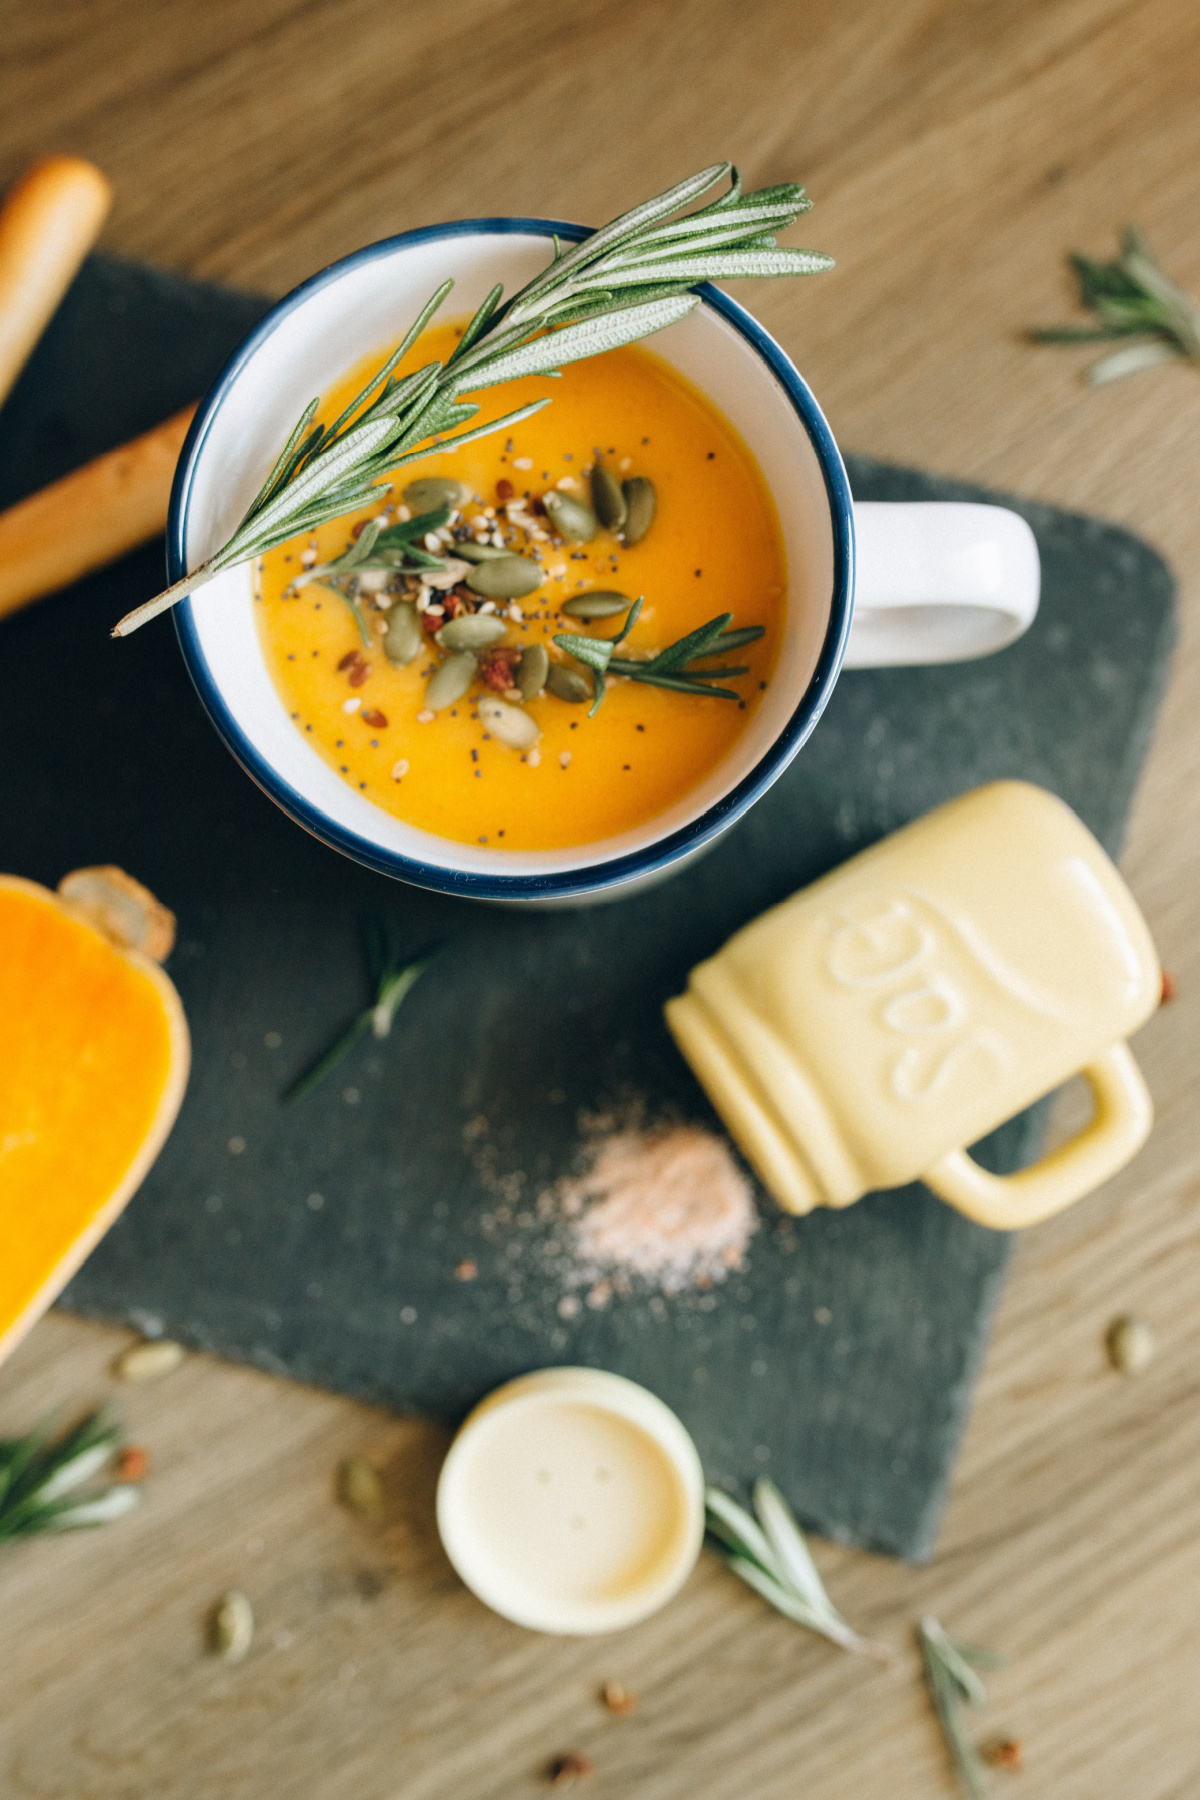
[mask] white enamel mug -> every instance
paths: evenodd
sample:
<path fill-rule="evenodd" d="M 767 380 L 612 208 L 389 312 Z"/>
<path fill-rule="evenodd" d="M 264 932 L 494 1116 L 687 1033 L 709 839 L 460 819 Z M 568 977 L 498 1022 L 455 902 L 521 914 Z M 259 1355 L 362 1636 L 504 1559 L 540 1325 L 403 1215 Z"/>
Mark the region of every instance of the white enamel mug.
<path fill-rule="evenodd" d="M 1002 507 L 950 505 L 854 504 L 840 454 L 814 396 L 782 350 L 739 304 L 706 284 L 695 312 L 652 339 L 651 349 L 699 387 L 742 436 L 770 487 L 781 522 L 788 567 L 787 620 L 775 675 L 748 725 L 719 765 L 657 817 L 605 840 L 554 851 L 520 852 L 455 842 L 406 825 L 345 784 L 295 729 L 267 671 L 255 624 L 252 573 L 247 566 L 226 571 L 175 610 L 181 647 L 202 701 L 234 757 L 285 812 L 324 842 L 382 873 L 415 885 L 485 899 L 537 905 L 577 905 L 626 896 L 683 867 L 729 829 L 786 768 L 816 725 L 841 668 L 944 662 L 986 655 L 1018 638 L 1036 613 L 1039 582 L 1037 547 L 1027 523 Z M 453 312 L 473 310 L 497 280 L 511 293 L 546 265 L 554 236 L 578 241 L 583 228 L 533 219 L 485 219 L 432 226 L 369 246 L 315 276 L 277 304 L 236 353 L 198 410 L 177 470 L 168 535 L 169 579 L 178 580 L 229 538 L 310 397 L 327 391 L 359 360 L 395 341 L 441 280 L 454 277 Z"/>

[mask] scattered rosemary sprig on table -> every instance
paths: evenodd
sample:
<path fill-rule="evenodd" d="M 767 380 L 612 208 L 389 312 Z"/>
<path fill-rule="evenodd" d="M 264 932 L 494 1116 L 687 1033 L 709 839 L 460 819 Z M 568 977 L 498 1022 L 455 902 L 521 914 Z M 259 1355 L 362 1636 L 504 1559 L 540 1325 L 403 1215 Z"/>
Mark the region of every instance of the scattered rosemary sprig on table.
<path fill-rule="evenodd" d="M 797 1521 L 776 1487 L 767 1478 L 760 1478 L 753 1487 L 753 1516 L 721 1490 L 710 1486 L 706 1491 L 706 1546 L 776 1609 L 799 1624 L 827 1638 L 844 1649 L 886 1662 L 894 1661 L 895 1653 L 889 1645 L 862 1637 L 845 1620 L 830 1601 Z"/>
<path fill-rule="evenodd" d="M 978 1671 L 1000 1667 L 1005 1659 L 998 1653 L 951 1638 L 935 1618 L 928 1616 L 922 1619 L 917 1632 L 928 1690 L 966 1794 L 973 1800 L 990 1800 L 991 1790 L 984 1762 L 963 1718 L 963 1704 L 985 1705 L 988 1693 Z"/>
<path fill-rule="evenodd" d="M 565 249 L 556 238 L 552 263 L 502 306 L 503 288 L 497 283 L 476 312 L 445 365 L 436 361 L 402 378 L 393 373 L 450 292 L 454 282 L 443 282 L 406 333 L 400 345 L 331 426 L 313 424 L 320 400 L 311 401 L 234 535 L 213 556 L 160 595 L 123 617 L 113 635 L 126 636 L 227 568 L 263 554 L 301 532 L 358 508 L 388 489 L 387 472 L 421 457 L 452 450 L 481 436 L 509 428 L 549 403 L 540 400 L 488 423 L 461 430 L 479 409 L 459 396 L 526 376 L 557 374 L 567 364 L 644 338 L 684 317 L 700 303 L 692 289 L 702 281 L 818 273 L 833 263 L 822 253 L 778 247 L 774 236 L 812 207 L 802 187 L 785 183 L 743 195 L 736 171 L 724 161 L 700 172 Z M 729 191 L 692 214 L 671 218 L 730 175 Z"/>
<path fill-rule="evenodd" d="M 101 1525 L 125 1514 L 139 1503 L 137 1488 L 124 1484 L 97 1487 L 90 1485 L 112 1459 L 122 1440 L 121 1428 L 103 1413 L 98 1411 L 52 1443 L 50 1425 L 44 1424 L 23 1438 L 0 1441 L 0 1543 L 47 1532 L 59 1532 Z"/>
<path fill-rule="evenodd" d="M 1106 383 L 1139 371 L 1182 359 L 1200 363 L 1200 309 L 1163 271 L 1142 232 L 1130 224 L 1121 233 L 1121 256 L 1113 262 L 1100 263 L 1073 252 L 1069 259 L 1078 277 L 1082 304 L 1102 322 L 1096 326 L 1036 327 L 1027 332 L 1032 341 L 1045 344 L 1073 344 L 1135 338 L 1142 340 L 1101 359 L 1087 368 L 1085 380 L 1094 384 Z"/>
<path fill-rule="evenodd" d="M 374 1000 L 357 1014 L 350 1024 L 283 1096 L 283 1104 L 291 1106 L 304 1099 L 345 1059 L 359 1039 L 369 1031 L 378 1039 L 386 1038 L 390 1033 L 397 1010 L 418 979 L 441 952 L 441 946 L 416 958 L 404 960 L 397 951 L 398 934 L 393 922 L 370 914 L 364 924 L 364 939 Z"/>
<path fill-rule="evenodd" d="M 650 660 L 614 658 L 613 651 L 628 637 L 643 607 L 641 597 L 632 606 L 617 637 L 605 639 L 571 633 L 556 633 L 553 642 L 592 670 L 594 699 L 588 715 L 593 717 L 606 695 L 606 677 L 611 674 L 684 693 L 739 700 L 736 690 L 710 685 L 720 679 L 730 679 L 749 673 L 748 666 L 719 665 L 705 670 L 695 669 L 694 663 L 744 647 L 762 637 L 766 628 L 757 625 L 731 631 L 733 613 L 722 614 L 683 637 Z"/>

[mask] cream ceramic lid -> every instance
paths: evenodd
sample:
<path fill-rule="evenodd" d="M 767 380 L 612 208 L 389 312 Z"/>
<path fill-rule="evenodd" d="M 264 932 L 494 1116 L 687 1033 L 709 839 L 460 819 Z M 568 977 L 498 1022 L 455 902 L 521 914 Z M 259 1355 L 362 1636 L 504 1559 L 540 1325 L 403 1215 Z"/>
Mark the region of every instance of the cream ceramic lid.
<path fill-rule="evenodd" d="M 526 1627 L 552 1633 L 584 1636 L 619 1629 L 647 1617 L 677 1592 L 698 1557 L 704 1529 L 704 1479 L 696 1447 L 678 1418 L 653 1393 L 622 1377 L 588 1368 L 542 1370 L 498 1388 L 473 1411 L 456 1436 L 441 1472 L 437 1500 L 438 1525 L 445 1549 L 460 1577 L 491 1609 Z"/>

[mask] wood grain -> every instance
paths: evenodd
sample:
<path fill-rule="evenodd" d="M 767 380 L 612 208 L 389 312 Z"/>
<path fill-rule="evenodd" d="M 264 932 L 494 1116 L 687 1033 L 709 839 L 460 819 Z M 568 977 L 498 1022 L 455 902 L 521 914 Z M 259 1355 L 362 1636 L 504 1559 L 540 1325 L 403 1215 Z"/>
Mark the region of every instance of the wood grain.
<path fill-rule="evenodd" d="M 1192 1297 L 1200 1236 L 1196 993 L 1200 992 L 1200 646 L 1198 642 L 1200 381 L 1175 367 L 1092 392 L 1075 379 L 1084 354 L 1027 347 L 1021 326 L 1066 316 L 1065 248 L 1108 254 L 1118 224 L 1135 217 L 1180 281 L 1200 291 L 1194 174 L 1200 158 L 1200 22 L 1188 0 L 861 0 L 852 8 L 826 0 L 610 0 L 541 13 L 505 0 L 381 8 L 360 0 L 259 0 L 258 5 L 9 0 L 0 180 L 53 149 L 92 157 L 118 187 L 106 248 L 211 278 L 278 291 L 367 239 L 448 216 L 520 211 L 593 221 L 720 155 L 735 156 L 749 181 L 803 178 L 818 203 L 798 237 L 838 257 L 835 275 L 746 296 L 806 371 L 845 445 L 1103 514 L 1145 535 L 1170 558 L 1182 582 L 1183 638 L 1124 860 L 1180 992 L 1137 1043 L 1160 1115 L 1149 1148 L 1101 1194 L 1023 1238 L 982 1380 L 937 1560 L 920 1571 L 823 1544 L 817 1555 L 836 1598 L 855 1623 L 904 1647 L 894 1671 L 862 1666 L 789 1627 L 707 1562 L 665 1614 L 611 1641 L 552 1643 L 503 1624 L 461 1590 L 440 1552 L 430 1516 L 440 1434 L 297 1386 L 197 1358 L 157 1387 L 122 1391 L 121 1406 L 153 1461 L 142 1512 L 103 1533 L 7 1550 L 0 1568 L 7 1663 L 0 1764 L 3 1800 L 267 1800 L 308 1793 L 330 1800 L 516 1800 L 543 1790 L 547 1759 L 577 1749 L 597 1765 L 591 1792 L 660 1800 L 952 1794 L 954 1781 L 918 1686 L 909 1622 L 927 1608 L 964 1634 L 1011 1652 L 979 1729 L 1024 1740 L 1028 1800 L 1181 1800 L 1200 1791 L 1200 1405 L 1200 1319 Z M 80 1407 L 109 1394 L 122 1334 L 51 1316 L 0 1375 L 0 1430 L 24 1428 L 56 1401 Z M 227 1670 L 204 1653 L 205 1611 L 232 1584 L 252 1595 L 260 1627 L 249 1659 Z M 382 1459 L 391 1499 L 385 1524 L 367 1529 L 333 1503 L 334 1468 L 352 1450 Z M 1151 1319 L 1162 1349 L 1146 1376 L 1126 1382 L 1108 1369 L 1101 1339 L 1112 1316 L 1129 1308 Z M 596 1697 L 610 1676 L 640 1693 L 637 1713 L 612 1719 Z"/>

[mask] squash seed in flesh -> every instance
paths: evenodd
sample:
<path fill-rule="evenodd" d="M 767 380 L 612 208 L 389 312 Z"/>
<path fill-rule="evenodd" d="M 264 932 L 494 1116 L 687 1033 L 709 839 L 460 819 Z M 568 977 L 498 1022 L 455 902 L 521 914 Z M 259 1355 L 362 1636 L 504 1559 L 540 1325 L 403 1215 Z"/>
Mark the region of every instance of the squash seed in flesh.
<path fill-rule="evenodd" d="M 410 601 L 396 603 L 389 612 L 387 630 L 383 640 L 383 646 L 386 657 L 393 666 L 402 667 L 407 666 L 420 654 L 424 640 L 424 633 L 414 605 Z"/>
<path fill-rule="evenodd" d="M 593 467 L 590 480 L 592 505 L 600 524 L 612 533 L 619 533 L 625 524 L 627 509 L 625 497 L 616 478 L 606 466 L 598 460 Z"/>
<path fill-rule="evenodd" d="M 531 749 L 542 735 L 534 719 L 519 708 L 496 699 L 480 699 L 478 707 L 481 722 L 489 732 L 507 746 L 519 750 Z"/>
<path fill-rule="evenodd" d="M 450 651 L 478 651 L 498 643 L 506 634 L 507 626 L 505 621 L 493 614 L 465 614 L 450 621 L 436 632 L 436 640 L 440 647 Z"/>
<path fill-rule="evenodd" d="M 626 548 L 636 545 L 645 537 L 653 522 L 656 510 L 656 490 L 653 483 L 646 477 L 631 477 L 622 484 L 622 490 L 626 505 L 626 516 L 621 536 Z"/>
<path fill-rule="evenodd" d="M 547 651 L 543 645 L 533 644 L 524 650 L 517 670 L 516 683 L 524 701 L 533 700 L 545 686 L 550 665 Z"/>
<path fill-rule="evenodd" d="M 544 686 L 549 693 L 560 699 L 573 704 L 589 701 L 592 697 L 592 691 L 587 679 L 558 663 L 550 662 Z"/>
<path fill-rule="evenodd" d="M 444 508 L 459 510 L 472 499 L 472 490 L 465 484 L 452 478 L 432 476 L 417 479 L 407 484 L 402 491 L 403 502 L 416 516 Z"/>
<path fill-rule="evenodd" d="M 525 597 L 541 585 L 544 579 L 544 572 L 538 564 L 514 554 L 510 554 L 480 563 L 466 576 L 466 585 L 474 592 L 486 598 L 511 600 Z"/>
<path fill-rule="evenodd" d="M 561 537 L 570 542 L 586 542 L 594 538 L 597 528 L 596 517 L 588 506 L 564 492 L 552 488 L 543 495 L 543 503 L 550 520 Z"/>
<path fill-rule="evenodd" d="M 427 684 L 425 695 L 425 706 L 435 712 L 453 704 L 464 696 L 474 680 L 477 672 L 477 659 L 472 652 L 462 651 L 451 655 L 437 668 Z"/>
<path fill-rule="evenodd" d="M 611 617 L 628 610 L 632 603 L 628 597 L 616 590 L 593 590 L 573 596 L 562 605 L 561 610 L 564 614 L 583 620 Z"/>

